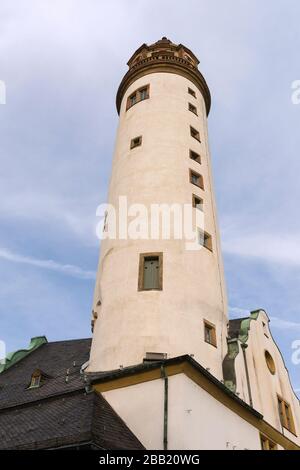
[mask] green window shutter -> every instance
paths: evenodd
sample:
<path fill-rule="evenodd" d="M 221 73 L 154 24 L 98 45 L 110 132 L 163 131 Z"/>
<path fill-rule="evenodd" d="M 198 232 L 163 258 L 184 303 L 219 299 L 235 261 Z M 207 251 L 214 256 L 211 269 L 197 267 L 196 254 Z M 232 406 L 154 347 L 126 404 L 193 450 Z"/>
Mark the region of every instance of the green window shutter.
<path fill-rule="evenodd" d="M 144 263 L 144 289 L 159 289 L 159 258 L 157 257 L 152 257 L 150 258 L 145 258 Z"/>

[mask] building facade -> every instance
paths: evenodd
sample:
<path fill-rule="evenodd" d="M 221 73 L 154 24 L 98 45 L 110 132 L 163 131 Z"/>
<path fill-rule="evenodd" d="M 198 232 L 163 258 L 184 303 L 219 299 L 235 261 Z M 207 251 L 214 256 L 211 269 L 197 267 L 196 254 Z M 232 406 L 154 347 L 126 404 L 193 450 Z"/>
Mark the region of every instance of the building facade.
<path fill-rule="evenodd" d="M 128 61 L 129 69 L 121 82 L 117 95 L 117 109 L 120 115 L 108 197 L 109 206 L 105 216 L 100 258 L 92 312 L 92 343 L 89 339 L 48 343 L 45 337 L 33 338 L 29 348 L 11 353 L 0 367 L 0 449 L 139 449 L 178 450 L 300 450 L 300 404 L 291 384 L 283 358 L 272 336 L 267 313 L 261 309 L 251 312 L 248 317 L 229 320 L 208 142 L 207 119 L 211 101 L 209 89 L 198 68 L 199 61 L 189 49 L 163 38 L 150 46 L 143 44 Z M 162 207 L 172 207 L 175 217 L 170 220 L 170 227 L 174 227 L 181 207 L 189 207 L 194 240 L 187 235 L 173 237 L 157 230 L 163 214 Z M 133 228 L 142 230 L 154 204 L 159 216 L 146 237 Z M 120 223 L 125 211 L 134 220 L 126 228 Z M 115 220 L 118 224 L 118 236 L 112 236 Z"/>
<path fill-rule="evenodd" d="M 94 376 L 94 386 L 108 401 L 147 448 L 192 449 L 296 449 L 300 444 L 300 414 L 299 401 L 293 390 L 282 356 L 271 335 L 268 315 L 262 310 L 253 311 L 248 318 L 228 320 L 226 294 L 210 159 L 207 124 L 211 100 L 209 89 L 198 67 L 199 61 L 187 47 L 173 43 L 165 37 L 150 46 L 143 44 L 128 61 L 128 69 L 116 94 L 119 120 L 108 198 L 108 202 L 120 211 L 120 198 L 125 198 L 129 207 L 135 208 L 130 215 L 135 216 L 140 204 L 150 210 L 151 205 L 192 205 L 194 213 L 201 213 L 204 221 L 198 242 L 202 249 L 189 251 L 184 235 L 181 239 L 158 237 L 108 237 L 102 242 L 92 315 L 93 335 L 88 372 Z M 108 232 L 113 220 L 107 216 L 103 230 Z"/>

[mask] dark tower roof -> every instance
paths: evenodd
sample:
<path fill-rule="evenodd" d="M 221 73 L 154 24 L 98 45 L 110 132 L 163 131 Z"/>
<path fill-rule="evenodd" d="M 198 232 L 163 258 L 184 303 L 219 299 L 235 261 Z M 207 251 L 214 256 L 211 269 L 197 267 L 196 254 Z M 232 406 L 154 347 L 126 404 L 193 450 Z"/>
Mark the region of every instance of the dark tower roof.
<path fill-rule="evenodd" d="M 209 113 L 211 102 L 211 98 L 209 89 L 204 78 L 198 69 L 199 61 L 192 51 L 182 44 L 177 45 L 165 37 L 150 45 L 144 44 L 139 47 L 131 57 L 127 64 L 129 69 L 122 80 L 117 93 L 116 102 L 118 112 L 119 114 L 122 99 L 129 86 L 136 80 L 148 74 L 162 72 L 173 73 L 181 75 L 192 81 L 202 94 L 205 101 L 207 114 Z"/>

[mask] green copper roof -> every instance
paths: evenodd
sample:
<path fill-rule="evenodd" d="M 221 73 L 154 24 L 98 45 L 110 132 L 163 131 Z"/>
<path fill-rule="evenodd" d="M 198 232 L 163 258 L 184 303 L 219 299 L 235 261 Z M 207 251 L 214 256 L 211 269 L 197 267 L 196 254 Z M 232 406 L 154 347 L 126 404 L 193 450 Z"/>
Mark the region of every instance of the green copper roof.
<path fill-rule="evenodd" d="M 27 349 L 23 349 L 12 352 L 8 354 L 2 364 L 0 361 L 0 373 L 1 373 L 9 368 L 18 362 L 42 345 L 48 342 L 46 337 L 44 336 L 39 336 L 31 339 L 29 346 Z"/>
<path fill-rule="evenodd" d="M 264 311 L 260 309 L 261 310 L 252 311 L 249 317 L 245 318 L 241 323 L 239 335 L 238 339 L 242 342 L 240 343 L 247 343 L 249 335 L 249 332 L 252 319 L 253 320 L 257 320 L 258 317 L 261 311 Z"/>
<path fill-rule="evenodd" d="M 248 342 L 250 326 L 252 320 L 257 320 L 261 312 L 267 313 L 263 309 L 259 309 L 251 312 L 249 317 L 242 319 L 239 328 L 237 336 L 231 339 L 227 340 L 228 351 L 223 361 L 223 370 L 224 382 L 225 386 L 235 393 L 236 389 L 236 385 L 235 360 L 240 350 L 239 343 L 244 344 Z"/>

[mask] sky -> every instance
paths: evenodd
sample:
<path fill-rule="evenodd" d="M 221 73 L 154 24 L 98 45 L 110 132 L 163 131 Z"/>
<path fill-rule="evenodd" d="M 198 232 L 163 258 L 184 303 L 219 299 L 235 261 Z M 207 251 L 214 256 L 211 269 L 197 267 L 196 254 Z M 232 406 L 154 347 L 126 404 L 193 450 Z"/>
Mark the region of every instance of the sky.
<path fill-rule="evenodd" d="M 209 118 L 209 136 L 231 318 L 247 316 L 252 309 L 264 308 L 268 313 L 274 338 L 282 350 L 295 389 L 300 392 L 300 366 L 292 362 L 292 343 L 300 339 L 300 249 L 299 186 L 300 106 L 292 103 L 292 83 L 300 78 L 299 57 L 300 35 L 299 21 L 300 5 L 297 0 L 225 0 L 186 0 L 180 8 L 174 1 L 118 0 L 2 0 L 0 4 L 0 78 L 6 85 L 6 103 L 0 105 L 0 340 L 5 341 L 8 351 L 26 347 L 33 336 L 46 335 L 49 341 L 90 336 L 90 320 L 95 274 L 98 262 L 99 242 L 95 234 L 97 205 L 106 201 L 118 117 L 115 107 L 115 96 L 119 83 L 127 69 L 126 61 L 142 43 L 152 43 L 164 36 L 191 49 L 200 60 L 200 68 L 212 92 L 212 107 Z"/>

